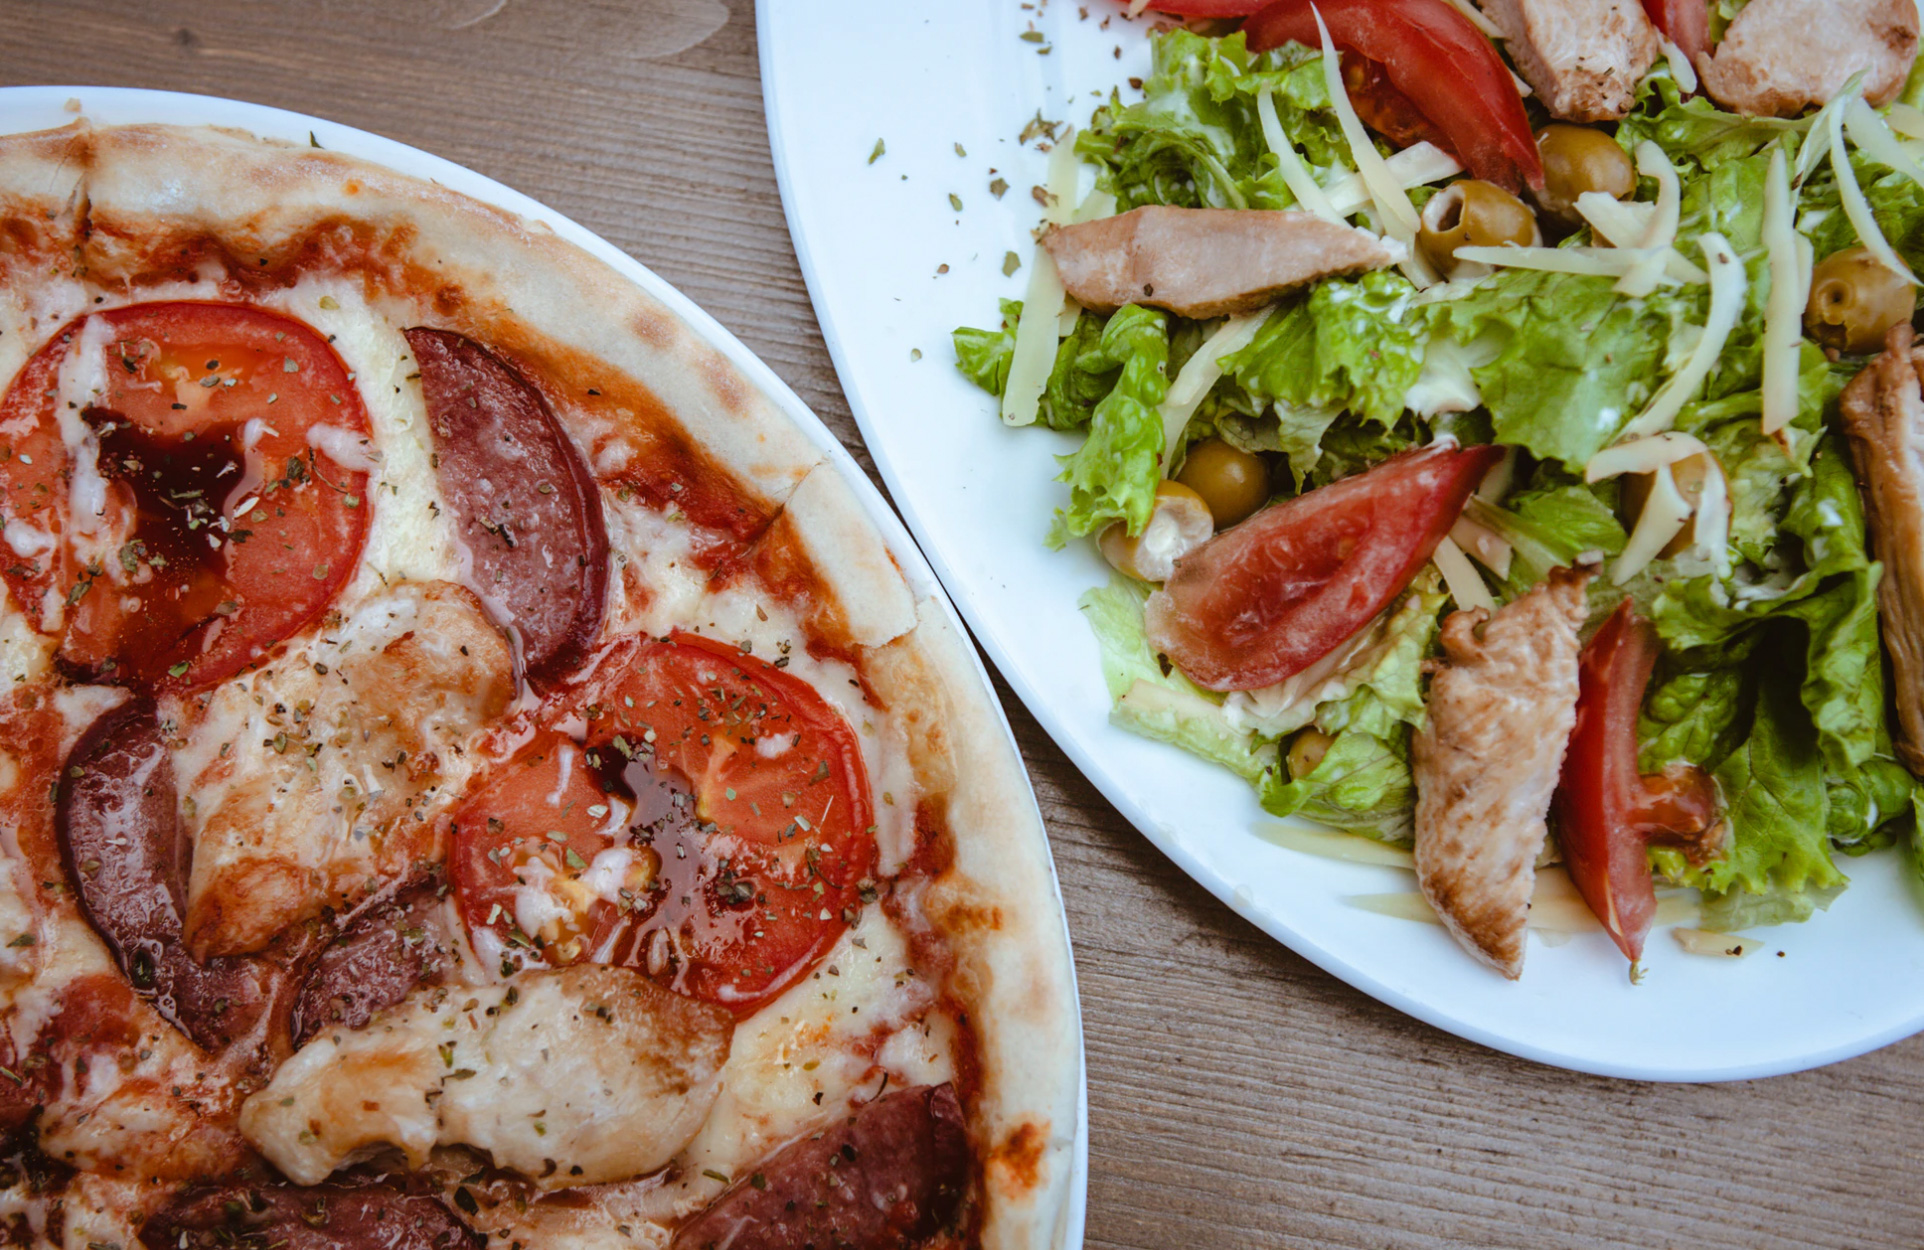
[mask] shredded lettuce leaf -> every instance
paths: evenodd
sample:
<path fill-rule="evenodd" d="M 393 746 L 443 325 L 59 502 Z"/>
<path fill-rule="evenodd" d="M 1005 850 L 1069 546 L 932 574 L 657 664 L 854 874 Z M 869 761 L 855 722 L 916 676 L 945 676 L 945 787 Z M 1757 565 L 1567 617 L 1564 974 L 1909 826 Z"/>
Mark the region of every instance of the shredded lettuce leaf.
<path fill-rule="evenodd" d="M 1641 410 L 1668 371 L 1664 368 L 1677 327 L 1702 323 L 1701 300 L 1659 293 L 1640 299 L 1616 293 L 1613 279 L 1518 269 L 1500 270 L 1462 298 L 1430 306 L 1432 324 L 1465 346 L 1492 332 L 1504 335 L 1504 347 L 1491 363 L 1471 371 L 1491 416 L 1496 440 L 1522 447 L 1538 458 L 1558 461 L 1579 475 L 1588 459 L 1617 438 L 1624 425 Z"/>
<path fill-rule="evenodd" d="M 1020 319 L 1021 301 L 1002 300 L 1003 326 L 994 330 L 963 327 L 953 331 L 952 340 L 959 370 L 980 388 L 999 398 L 1005 389 L 1014 354 L 1015 327 Z"/>
<path fill-rule="evenodd" d="M 1124 520 L 1130 533 L 1139 533 L 1149 520 L 1162 467 L 1163 431 L 1159 408 L 1170 386 L 1167 313 L 1131 304 L 1110 317 L 1095 346 L 1079 355 L 1074 368 L 1088 372 L 1119 371 L 1114 384 L 1089 413 L 1087 441 L 1075 452 L 1060 458 L 1065 468 L 1059 479 L 1070 484 L 1070 506 L 1059 512 L 1049 537 L 1050 546 L 1061 546 L 1069 537 L 1090 535 L 1115 520 Z"/>
<path fill-rule="evenodd" d="M 1763 681 L 1747 738 L 1715 771 L 1734 836 L 1728 853 L 1701 868 L 1690 867 L 1676 850 L 1655 850 L 1652 857 L 1671 879 L 1703 889 L 1707 897 L 1740 892 L 1785 903 L 1844 884 L 1847 880 L 1832 862 L 1824 819 L 1817 818 L 1827 804 L 1824 765 L 1815 734 L 1788 681 Z"/>
<path fill-rule="evenodd" d="M 1326 185 L 1347 149 L 1331 110 L 1318 55 L 1291 44 L 1266 54 L 1250 54 L 1240 33 L 1217 40 L 1178 28 L 1154 40 L 1152 73 L 1142 82 L 1143 100 L 1124 106 L 1118 93 L 1075 138 L 1077 156 L 1098 168 L 1098 187 L 1116 195 L 1120 212 L 1149 203 L 1206 207 L 1282 209 L 1297 203 L 1263 137 L 1255 99 L 1268 86 L 1280 122 L 1320 182 Z"/>
<path fill-rule="evenodd" d="M 1256 785 L 1279 766 L 1275 745 L 1264 743 L 1252 732 L 1234 726 L 1223 713 L 1218 696 L 1195 685 L 1172 668 L 1165 671 L 1146 638 L 1142 613 L 1149 589 L 1117 573 L 1106 586 L 1091 589 L 1077 601 L 1098 640 L 1105 682 L 1112 700 L 1111 722 L 1134 733 L 1182 748 L 1228 768 Z"/>
<path fill-rule="evenodd" d="M 1409 280 L 1392 271 L 1376 271 L 1354 279 L 1331 279 L 1318 284 L 1307 299 L 1289 302 L 1274 312 L 1250 344 L 1224 361 L 1225 372 L 1247 397 L 1247 407 L 1257 412 L 1274 403 L 1291 411 L 1348 412 L 1386 428 L 1396 424 L 1404 412 L 1404 397 L 1421 371 L 1426 335 L 1410 303 L 1416 292 Z M 1316 444 L 1291 457 L 1291 467 L 1300 477 L 1315 465 Z"/>
<path fill-rule="evenodd" d="M 1289 782 L 1279 770 L 1266 774 L 1258 788 L 1263 808 L 1276 816 L 1299 816 L 1328 826 L 1363 834 L 1388 842 L 1406 844 L 1411 838 L 1415 793 L 1408 761 L 1409 730 L 1403 729 L 1386 739 L 1355 729 L 1338 734 L 1315 769 L 1304 779 Z"/>

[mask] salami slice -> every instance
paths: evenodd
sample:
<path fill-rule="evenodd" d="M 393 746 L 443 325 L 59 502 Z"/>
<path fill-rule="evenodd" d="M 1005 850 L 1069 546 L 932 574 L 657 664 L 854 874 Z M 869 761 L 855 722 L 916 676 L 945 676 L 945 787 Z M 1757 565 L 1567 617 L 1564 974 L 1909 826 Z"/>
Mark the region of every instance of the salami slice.
<path fill-rule="evenodd" d="M 437 1199 L 386 1185 L 296 1187 L 296 1185 L 228 1186 L 187 1191 L 141 1226 L 141 1242 L 149 1250 L 477 1250 L 486 1243 Z"/>
<path fill-rule="evenodd" d="M 265 959 L 220 957 L 196 964 L 181 941 L 184 891 L 192 853 L 179 816 L 171 765 L 152 700 L 138 697 L 101 716 L 74 747 L 62 771 L 56 802 L 57 827 L 68 875 L 85 916 L 107 944 L 130 984 L 190 1039 L 210 1050 L 223 1049 L 251 1032 L 286 987 L 282 969 Z"/>
<path fill-rule="evenodd" d="M 291 1026 L 295 1047 L 303 1045 L 317 1032 L 327 1027 L 360 1028 L 381 1010 L 401 1001 L 410 990 L 439 970 L 442 958 L 434 942 L 430 915 L 439 903 L 439 877 L 412 889 L 394 901 L 363 911 L 316 959 L 294 1004 Z"/>
<path fill-rule="evenodd" d="M 455 515 L 473 586 L 499 624 L 518 636 L 526 676 L 537 682 L 558 677 L 579 658 L 600 629 L 605 609 L 608 548 L 598 489 L 587 466 L 539 390 L 510 365 L 482 345 L 454 332 L 418 327 L 405 332 L 419 366 L 441 487 Z"/>
<path fill-rule="evenodd" d="M 784 1147 L 681 1230 L 672 1250 L 803 1250 L 807 1247 L 841 1247 L 847 1250 L 892 1250 L 929 1236 L 953 1219 L 968 1178 L 969 1154 L 960 1105 L 951 1084 L 904 1089 L 869 1102 L 842 1124 Z"/>

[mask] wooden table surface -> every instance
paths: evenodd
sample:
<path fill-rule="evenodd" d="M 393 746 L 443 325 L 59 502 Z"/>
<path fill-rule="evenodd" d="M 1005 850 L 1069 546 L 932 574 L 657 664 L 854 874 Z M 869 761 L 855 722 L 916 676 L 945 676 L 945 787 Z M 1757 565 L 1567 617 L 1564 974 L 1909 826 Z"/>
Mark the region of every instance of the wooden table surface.
<path fill-rule="evenodd" d="M 1101 1247 L 1924 1246 L 1924 1038 L 1819 1071 L 1743 1084 L 1674 1087 L 1589 1078 L 1510 1059 L 1401 1016 L 1311 966 L 1230 913 L 1137 836 L 1001 687 L 1051 832 L 1077 954 L 1086 1031 L 1092 1125 L 1088 1244 Z M 753 16 L 748 0 L 177 0 L 0 0 L 0 82 L 141 86 L 220 95 L 313 113 L 413 144 L 484 172 L 564 212 L 642 260 L 736 332 L 822 416 L 872 472 L 819 335 L 783 220 L 764 127 Z"/>

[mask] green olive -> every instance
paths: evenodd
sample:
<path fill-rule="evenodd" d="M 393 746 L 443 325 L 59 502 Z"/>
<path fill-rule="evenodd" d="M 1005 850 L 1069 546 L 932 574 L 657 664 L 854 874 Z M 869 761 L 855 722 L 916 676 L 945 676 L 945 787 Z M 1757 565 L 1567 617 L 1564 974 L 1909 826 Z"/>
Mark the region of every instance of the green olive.
<path fill-rule="evenodd" d="M 1241 450 L 1219 438 L 1211 437 L 1199 441 L 1189 448 L 1182 467 L 1175 480 L 1197 493 L 1208 507 L 1218 530 L 1235 525 L 1260 509 L 1268 500 L 1270 493 L 1269 469 L 1260 457 Z"/>
<path fill-rule="evenodd" d="M 1423 210 L 1419 245 L 1432 262 L 1446 270 L 1453 268 L 1456 251 L 1461 247 L 1532 246 L 1542 242 L 1534 214 L 1520 199 L 1492 183 L 1465 179 L 1454 183 L 1432 198 Z"/>
<path fill-rule="evenodd" d="M 1545 185 L 1536 197 L 1543 210 L 1572 226 L 1580 221 L 1575 208 L 1578 197 L 1587 192 L 1601 192 L 1621 201 L 1635 194 L 1638 178 L 1630 158 L 1612 136 L 1593 128 L 1559 123 L 1550 125 L 1538 136 Z"/>
<path fill-rule="evenodd" d="M 1151 583 L 1165 581 L 1173 572 L 1174 562 L 1208 542 L 1215 532 L 1215 522 L 1208 504 L 1194 491 L 1176 481 L 1159 481 L 1150 519 L 1138 535 L 1129 535 L 1125 522 L 1114 522 L 1098 536 L 1098 548 L 1113 567 L 1132 577 Z"/>
<path fill-rule="evenodd" d="M 1319 765 L 1334 741 L 1332 736 L 1312 727 L 1303 729 L 1292 740 L 1286 755 L 1286 765 L 1292 781 L 1299 781 L 1310 775 Z"/>
<path fill-rule="evenodd" d="M 1834 253 L 1815 267 L 1804 319 L 1806 331 L 1822 345 L 1850 354 L 1867 354 L 1881 349 L 1888 329 L 1911 318 L 1915 308 L 1915 290 L 1911 283 L 1877 260 L 1867 248 L 1860 246 Z"/>

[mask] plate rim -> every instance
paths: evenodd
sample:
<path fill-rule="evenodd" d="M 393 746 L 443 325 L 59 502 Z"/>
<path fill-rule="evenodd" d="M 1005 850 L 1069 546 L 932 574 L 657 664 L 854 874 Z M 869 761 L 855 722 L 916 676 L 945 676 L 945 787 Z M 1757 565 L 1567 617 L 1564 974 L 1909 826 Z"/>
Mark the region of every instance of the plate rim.
<path fill-rule="evenodd" d="M 970 637 L 953 601 L 908 528 L 838 437 L 778 374 L 719 320 L 637 258 L 569 216 L 499 180 L 446 157 L 378 133 L 294 110 L 211 94 L 93 84 L 24 84 L 0 87 L 0 134 L 21 133 L 9 115 L 50 105 L 61 115 L 77 121 L 90 117 L 88 96 L 138 112 L 143 105 L 166 105 L 190 113 L 203 107 L 240 116 L 194 122 L 170 121 L 164 124 L 240 126 L 259 138 L 284 140 L 305 130 L 325 147 L 411 177 L 430 181 L 542 225 L 610 267 L 683 320 L 706 343 L 717 350 L 797 426 L 855 494 L 902 568 L 916 597 L 934 600 L 949 626 L 966 639 Z M 1003 743 L 1022 768 L 1030 805 L 1044 834 L 1051 893 L 1067 950 L 1077 1038 L 1077 1112 L 1071 1151 L 1064 1250 L 1081 1246 L 1087 1206 L 1089 1136 L 1087 1058 L 1073 940 L 1045 820 L 1006 712 L 977 648 L 971 644 L 966 651 L 981 691 L 995 715 Z M 72 99 L 80 102 L 77 113 L 66 108 Z M 139 124 L 117 120 L 100 124 Z"/>
<path fill-rule="evenodd" d="M 1030 713 L 1083 775 L 1153 847 L 1242 919 L 1329 974 L 1404 1015 L 1493 1050 L 1551 1067 L 1614 1079 L 1668 1083 L 1719 1083 L 1793 1074 L 1859 1057 L 1924 1031 L 1924 1004 L 1913 1016 L 1864 1036 L 1784 1058 L 1729 1064 L 1694 1064 L 1599 1060 L 1510 1037 L 1500 1030 L 1457 1017 L 1405 994 L 1352 963 L 1325 944 L 1268 914 L 1256 914 L 1238 898 L 1238 884 L 1212 869 L 1179 838 L 1169 836 L 1117 782 L 1069 728 L 1068 717 L 1049 702 L 1011 659 L 1010 650 L 965 595 L 951 596 L 974 638 Z M 798 263 L 839 382 L 870 455 L 890 491 L 890 497 L 935 573 L 947 587 L 954 576 L 940 546 L 925 537 L 933 528 L 903 484 L 887 440 L 875 435 L 880 424 L 848 362 L 843 335 L 818 298 L 817 261 L 792 207 L 794 178 L 778 96 L 782 74 L 768 33 L 772 13 L 797 0 L 756 0 L 758 53 L 772 161 Z"/>

